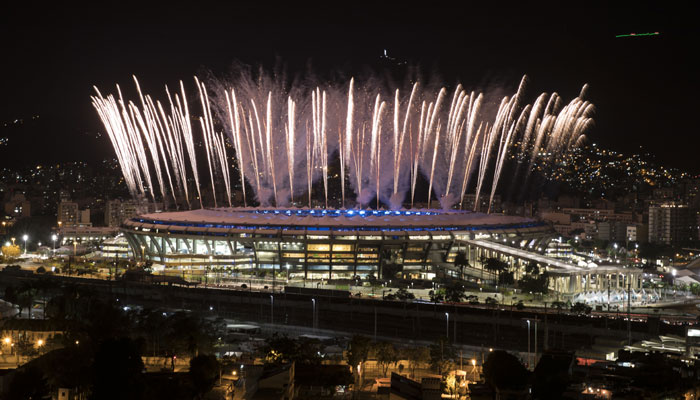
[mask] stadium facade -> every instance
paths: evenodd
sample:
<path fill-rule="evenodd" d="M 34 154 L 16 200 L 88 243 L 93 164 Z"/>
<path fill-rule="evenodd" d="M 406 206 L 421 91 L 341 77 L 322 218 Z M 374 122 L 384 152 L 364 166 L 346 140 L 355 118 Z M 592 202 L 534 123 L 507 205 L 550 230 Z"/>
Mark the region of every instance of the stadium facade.
<path fill-rule="evenodd" d="M 491 237 L 537 237 L 551 232 L 549 225 L 527 218 L 460 211 L 420 210 L 401 211 L 300 209 L 219 208 L 147 214 L 124 221 L 122 229 L 136 257 L 172 271 L 202 271 L 208 268 L 223 268 L 231 272 L 246 273 L 279 271 L 291 278 L 322 279 L 339 279 L 370 275 L 381 276 L 383 267 L 388 264 L 403 264 L 403 275 L 415 279 L 432 279 L 441 267 L 452 267 L 458 252 L 467 248 L 467 240 Z"/>

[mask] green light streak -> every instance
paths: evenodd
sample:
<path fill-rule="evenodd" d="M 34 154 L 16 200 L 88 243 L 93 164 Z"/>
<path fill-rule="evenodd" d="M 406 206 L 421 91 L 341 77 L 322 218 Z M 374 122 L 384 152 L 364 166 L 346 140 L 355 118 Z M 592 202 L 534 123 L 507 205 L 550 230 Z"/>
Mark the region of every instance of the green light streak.
<path fill-rule="evenodd" d="M 618 35 L 614 36 L 617 38 L 628 37 L 647 36 L 656 36 L 661 34 L 658 32 L 650 32 L 648 33 L 635 33 Z"/>

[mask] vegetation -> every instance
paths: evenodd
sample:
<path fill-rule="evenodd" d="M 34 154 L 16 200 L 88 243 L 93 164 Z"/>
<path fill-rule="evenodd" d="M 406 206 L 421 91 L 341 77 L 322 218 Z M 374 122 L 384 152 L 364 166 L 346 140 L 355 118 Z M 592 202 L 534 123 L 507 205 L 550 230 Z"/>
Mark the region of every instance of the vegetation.
<path fill-rule="evenodd" d="M 299 364 L 312 364 L 316 365 L 321 363 L 321 357 L 320 355 L 321 345 L 319 341 L 314 339 L 304 338 L 292 339 L 285 335 L 279 335 L 275 333 L 273 336 L 266 340 L 266 344 L 263 348 L 263 356 L 268 363 L 281 364 L 292 362 Z"/>
<path fill-rule="evenodd" d="M 548 292 L 549 280 L 549 274 L 545 271 L 541 271 L 539 266 L 536 262 L 532 261 L 526 265 L 525 270 L 526 274 L 521 279 L 518 283 L 518 285 L 523 292 L 545 294 Z"/>
<path fill-rule="evenodd" d="M 517 358 L 509 353 L 501 350 L 497 350 L 490 353 L 483 366 L 483 373 L 486 384 L 493 388 L 497 392 L 503 390 L 515 390 L 524 389 L 528 382 L 530 374 Z"/>
<path fill-rule="evenodd" d="M 445 299 L 444 290 L 440 290 L 436 291 L 432 289 L 429 293 L 430 301 L 435 303 L 439 303 L 444 301 Z"/>
<path fill-rule="evenodd" d="M 498 284 L 503 285 L 511 285 L 515 283 L 514 278 L 514 274 L 512 270 L 511 272 L 511 267 L 508 263 L 497 258 L 492 257 L 490 258 L 485 258 L 482 262 L 483 267 L 491 273 L 494 277 Z"/>
<path fill-rule="evenodd" d="M 389 366 L 398 362 L 399 360 L 399 354 L 393 344 L 389 342 L 379 342 L 374 345 L 374 350 L 376 357 L 378 363 L 382 370 L 383 376 L 386 376 Z"/>
<path fill-rule="evenodd" d="M 452 365 L 452 360 L 455 358 L 456 352 L 446 337 L 440 337 L 435 343 L 430 345 L 429 349 L 430 359 L 430 364 L 432 369 L 438 373 L 436 374 L 442 375 L 448 371 L 449 371 Z"/>
<path fill-rule="evenodd" d="M 5 257 L 12 258 L 19 257 L 21 254 L 21 250 L 19 246 L 10 244 L 8 245 L 3 245 L 1 249 L 2 255 Z"/>
<path fill-rule="evenodd" d="M 414 378 L 415 376 L 415 371 L 421 364 L 429 362 L 431 356 L 428 348 L 420 346 L 422 347 L 412 347 L 404 350 L 404 356 L 408 361 L 408 366 L 411 372 L 411 377 Z"/>
<path fill-rule="evenodd" d="M 369 356 L 370 351 L 372 347 L 371 339 L 361 335 L 354 335 L 351 340 L 347 352 L 347 360 L 355 376 L 355 380 L 361 385 L 364 374 L 364 369 L 363 367 Z"/>
<path fill-rule="evenodd" d="M 148 310 L 136 311 L 126 310 L 116 302 L 106 300 L 84 288 L 70 285 L 56 286 L 49 279 L 24 283 L 21 287 L 6 287 L 4 299 L 19 304 L 24 310 L 40 299 L 45 299 L 46 304 L 44 317 L 64 330 L 64 334 L 46 342 L 42 347 L 37 347 L 35 342 L 19 338 L 15 344 L 18 354 L 26 356 L 42 355 L 21 368 L 8 389 L 12 394 L 9 398 L 45 398 L 44 393 L 53 392 L 59 388 L 68 388 L 99 399 L 129 398 L 134 399 L 155 398 L 148 391 L 172 393 L 169 398 L 191 398 L 203 395 L 208 389 L 202 376 L 211 376 L 206 374 L 188 376 L 179 387 L 179 393 L 147 388 L 144 380 L 142 354 L 170 357 L 172 369 L 176 355 L 189 356 L 196 360 L 198 356 L 210 354 L 218 336 L 222 336 L 220 324 L 203 319 L 200 315 L 188 312 L 164 313 L 160 310 Z M 211 371 L 207 366 L 213 355 L 202 358 L 202 370 Z M 28 380 L 34 381 L 34 385 L 27 385 Z M 174 385 L 164 381 L 163 386 Z"/>
<path fill-rule="evenodd" d="M 189 374 L 194 390 L 195 398 L 200 399 L 212 389 L 220 372 L 220 364 L 214 355 L 199 355 L 191 359 L 190 364 Z"/>
<path fill-rule="evenodd" d="M 590 314 L 592 311 L 592 307 L 589 306 L 584 303 L 581 302 L 577 302 L 571 306 L 571 312 L 573 312 L 579 314 Z"/>
<path fill-rule="evenodd" d="M 464 278 L 464 269 L 471 266 L 468 260 L 468 257 L 465 251 L 460 251 L 456 254 L 454 262 L 455 267 L 459 269 L 460 271 L 460 279 L 463 280 Z"/>
<path fill-rule="evenodd" d="M 465 295 L 465 287 L 458 281 L 454 281 L 445 286 L 445 300 L 451 302 L 455 302 L 455 303 L 464 301 Z"/>

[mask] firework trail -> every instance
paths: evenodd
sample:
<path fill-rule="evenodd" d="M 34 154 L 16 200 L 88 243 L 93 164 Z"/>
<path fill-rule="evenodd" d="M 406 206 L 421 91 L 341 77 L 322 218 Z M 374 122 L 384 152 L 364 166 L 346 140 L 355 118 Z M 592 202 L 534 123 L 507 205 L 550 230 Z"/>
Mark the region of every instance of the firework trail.
<path fill-rule="evenodd" d="M 347 205 L 346 182 L 355 194 L 354 203 L 365 208 L 372 200 L 396 210 L 407 201 L 414 206 L 418 177 L 421 173 L 427 181 L 429 208 L 433 197 L 438 198 L 442 208 L 463 207 L 466 193 L 472 185 L 475 191 L 474 210 L 478 209 L 482 191 L 489 190 L 489 213 L 508 159 L 516 159 L 515 175 L 510 183 L 510 192 L 514 191 L 515 179 L 526 182 L 535 167 L 551 162 L 561 154 L 580 144 L 592 123 L 593 105 L 583 99 L 588 86 L 583 87 L 579 96 L 563 106 L 557 93 L 539 95 L 532 104 L 524 104 L 525 76 L 514 94 L 503 98 L 493 114 L 483 111 L 485 96 L 457 85 L 448 97 L 446 87 L 432 89 L 413 82 L 410 86 L 388 90 L 374 81 L 359 85 L 354 78 L 345 84 L 287 83 L 280 78 L 244 71 L 228 80 L 215 79 L 209 84 L 195 78 L 199 101 L 198 130 L 193 129 L 184 84 L 180 81 L 180 91 L 173 96 L 166 87 L 169 110 L 143 91 L 134 76 L 140 105 L 125 101 L 118 85 L 117 96 L 104 95 L 96 88 L 92 103 L 104 125 L 132 195 L 165 199 L 171 197 L 176 205 L 183 198 L 191 209 L 189 181 L 194 180 L 199 207 L 203 207 L 196 148 L 201 141 L 208 171 L 214 207 L 222 197 L 224 203 L 232 207 L 231 163 L 227 151 L 227 141 L 233 150 L 245 207 L 248 203 L 247 182 L 259 204 L 280 206 L 293 202 L 296 195 L 307 193 L 309 208 L 314 206 L 312 195 L 315 184 L 323 184 L 321 205 L 329 208 L 329 162 L 335 153 L 339 159 L 340 207 Z"/>

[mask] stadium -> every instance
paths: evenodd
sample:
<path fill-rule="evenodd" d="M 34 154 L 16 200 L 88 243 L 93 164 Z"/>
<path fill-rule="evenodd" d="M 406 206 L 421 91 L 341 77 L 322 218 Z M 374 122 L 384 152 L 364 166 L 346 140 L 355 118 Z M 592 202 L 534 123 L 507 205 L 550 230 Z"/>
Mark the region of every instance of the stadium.
<path fill-rule="evenodd" d="M 468 241 L 484 238 L 538 238 L 551 232 L 549 226 L 541 222 L 521 217 L 463 211 L 423 210 L 386 211 L 382 210 L 240 208 L 215 208 L 146 214 L 123 222 L 122 230 L 136 256 L 167 272 L 186 271 L 204 271 L 212 268 L 235 273 L 263 275 L 271 272 L 284 273 L 288 279 L 346 279 L 358 276 L 383 276 L 383 268 L 388 264 L 403 265 L 402 273 L 405 278 L 431 280 L 440 271 L 453 271 L 457 252 L 466 251 L 472 266 L 479 255 L 469 249 Z"/>

